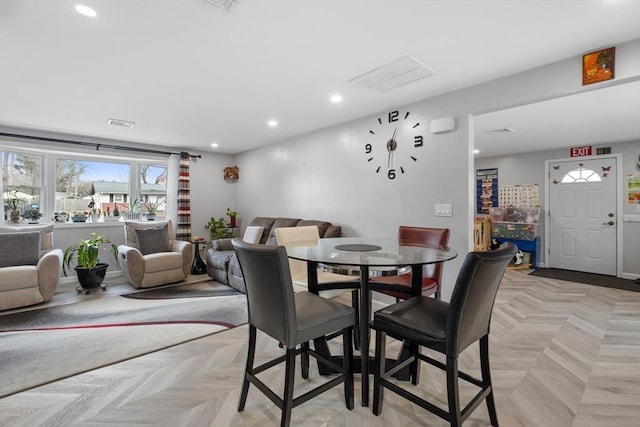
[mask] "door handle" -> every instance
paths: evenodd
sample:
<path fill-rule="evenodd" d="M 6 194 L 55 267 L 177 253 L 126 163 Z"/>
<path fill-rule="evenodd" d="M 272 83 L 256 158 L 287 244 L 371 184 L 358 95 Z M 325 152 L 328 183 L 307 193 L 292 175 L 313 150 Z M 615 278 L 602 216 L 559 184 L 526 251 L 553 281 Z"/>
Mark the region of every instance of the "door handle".
<path fill-rule="evenodd" d="M 612 225 L 616 224 L 612 221 L 609 221 L 609 222 L 602 223 L 602 225 L 614 226 Z"/>

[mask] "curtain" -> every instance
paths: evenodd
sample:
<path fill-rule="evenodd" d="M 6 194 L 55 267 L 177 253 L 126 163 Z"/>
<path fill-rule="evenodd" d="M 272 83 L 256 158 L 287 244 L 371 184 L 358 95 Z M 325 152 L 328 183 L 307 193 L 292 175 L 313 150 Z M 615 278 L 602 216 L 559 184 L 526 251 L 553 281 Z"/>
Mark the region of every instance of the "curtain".
<path fill-rule="evenodd" d="M 176 239 L 190 241 L 191 239 L 191 221 L 190 198 L 190 182 L 189 167 L 190 157 L 188 153 L 182 152 L 180 155 L 179 169 L 178 188 L 177 220 L 176 235 Z"/>
<path fill-rule="evenodd" d="M 168 161 L 167 176 L 167 193 L 166 216 L 166 220 L 171 220 L 174 225 L 174 229 L 177 229 L 177 212 L 178 198 L 180 158 L 180 154 L 171 154 Z"/>

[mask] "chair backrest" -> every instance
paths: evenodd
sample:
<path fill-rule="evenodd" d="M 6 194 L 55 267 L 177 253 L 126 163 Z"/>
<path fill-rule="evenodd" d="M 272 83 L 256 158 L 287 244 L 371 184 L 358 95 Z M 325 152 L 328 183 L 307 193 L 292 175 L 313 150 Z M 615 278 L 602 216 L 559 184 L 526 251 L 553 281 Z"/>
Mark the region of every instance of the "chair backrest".
<path fill-rule="evenodd" d="M 507 266 L 513 258 L 518 249 L 513 243 L 504 243 L 498 250 L 485 252 L 472 252 L 468 253 L 459 272 L 448 309 L 446 331 L 447 340 L 446 345 L 447 356 L 455 357 L 467 347 L 489 333 L 490 320 L 497 291 Z"/>
<path fill-rule="evenodd" d="M 40 232 L 41 241 L 40 242 L 40 257 L 44 256 L 45 254 L 53 249 L 53 236 L 54 224 L 40 224 L 38 225 L 5 226 L 0 226 L 0 233 L 8 233 L 31 232 L 36 231 Z"/>
<path fill-rule="evenodd" d="M 297 247 L 298 246 L 316 246 L 320 238 L 319 234 L 319 230 L 317 226 L 311 226 L 289 227 L 282 227 L 275 229 L 275 233 L 277 244 L 281 246 Z M 289 262 L 292 280 L 298 282 L 307 282 L 307 264 L 303 261 L 290 259 Z"/>
<path fill-rule="evenodd" d="M 295 302 L 286 249 L 281 246 L 259 245 L 244 242 L 236 237 L 232 242 L 242 271 L 246 287 L 249 323 L 283 344 L 288 348 L 293 348 L 296 343 L 296 334 L 297 328 Z"/>
<path fill-rule="evenodd" d="M 166 222 L 167 226 L 167 233 L 169 244 L 175 239 L 171 219 L 166 221 L 148 221 L 144 222 L 132 221 L 124 221 L 125 240 L 125 244 L 134 248 L 138 248 L 137 239 L 135 231 L 137 229 L 144 229 L 162 227 Z"/>
<path fill-rule="evenodd" d="M 433 245 L 447 247 L 450 233 L 450 229 L 406 226 L 399 226 L 398 235 L 398 241 L 400 246 L 410 246 Z M 431 279 L 438 283 L 438 288 L 441 288 L 443 263 L 426 264 L 423 268 L 423 278 Z"/>

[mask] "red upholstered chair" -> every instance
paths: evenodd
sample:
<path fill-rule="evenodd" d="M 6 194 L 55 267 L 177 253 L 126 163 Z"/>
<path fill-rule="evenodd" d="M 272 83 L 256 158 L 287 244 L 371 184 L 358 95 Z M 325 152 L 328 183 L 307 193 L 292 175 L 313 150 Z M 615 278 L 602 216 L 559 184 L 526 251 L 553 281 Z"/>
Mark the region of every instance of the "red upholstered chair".
<path fill-rule="evenodd" d="M 446 247 L 448 243 L 450 233 L 450 229 L 406 226 L 399 226 L 398 239 L 400 246 L 416 246 L 433 245 Z M 372 278 L 370 284 L 372 290 L 395 297 L 397 301 L 409 298 L 410 294 L 409 289 L 411 285 L 411 272 L 403 275 Z M 422 294 L 426 296 L 435 294 L 436 299 L 440 299 L 443 263 L 426 264 L 423 268 Z M 380 284 L 402 285 L 408 288 L 406 292 L 384 289 L 375 285 Z"/>

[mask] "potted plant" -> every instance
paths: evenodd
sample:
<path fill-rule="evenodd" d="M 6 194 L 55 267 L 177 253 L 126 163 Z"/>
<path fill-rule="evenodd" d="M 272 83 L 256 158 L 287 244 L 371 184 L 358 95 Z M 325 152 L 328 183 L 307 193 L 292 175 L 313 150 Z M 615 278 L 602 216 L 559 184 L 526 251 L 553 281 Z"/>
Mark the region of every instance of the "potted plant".
<path fill-rule="evenodd" d="M 226 233 L 227 225 L 224 218 L 216 219 L 212 216 L 209 221 L 205 226 L 205 229 L 209 230 L 211 238 L 211 240 L 215 240 L 220 239 L 226 237 Z"/>
<path fill-rule="evenodd" d="M 37 224 L 39 219 L 44 215 L 36 208 L 30 208 L 25 212 L 23 216 L 29 223 L 30 224 Z"/>
<path fill-rule="evenodd" d="M 79 282 L 83 289 L 95 289 L 100 287 L 104 279 L 109 264 L 105 263 L 100 263 L 98 257 L 100 248 L 105 246 L 109 249 L 117 263 L 118 250 L 116 245 L 103 235 L 99 235 L 96 233 L 91 233 L 90 239 L 82 239 L 78 242 L 66 248 L 63 257 L 63 272 L 66 277 L 72 261 L 75 256 L 76 264 L 75 269 Z"/>
<path fill-rule="evenodd" d="M 74 212 L 71 218 L 72 220 L 72 222 L 86 222 L 87 220 L 87 215 L 83 212 Z"/>
<path fill-rule="evenodd" d="M 11 223 L 18 223 L 20 220 L 20 213 L 18 209 L 20 199 L 17 194 L 19 192 L 16 190 L 11 192 L 7 189 L 5 200 L 6 205 L 10 213 L 10 219 Z"/>
<path fill-rule="evenodd" d="M 131 202 L 127 211 L 122 213 L 122 217 L 123 216 L 125 220 L 138 220 L 140 215 L 138 211 L 139 207 L 138 206 L 138 198 L 134 198 Z"/>
<path fill-rule="evenodd" d="M 226 213 L 226 214 L 230 219 L 229 223 L 229 227 L 236 227 L 236 218 L 238 214 L 238 212 L 237 211 L 233 211 L 229 208 L 227 208 Z"/>
<path fill-rule="evenodd" d="M 158 197 L 153 201 L 148 200 L 142 203 L 146 211 L 146 216 L 149 221 L 155 220 L 157 212 L 164 203 L 164 197 Z"/>

